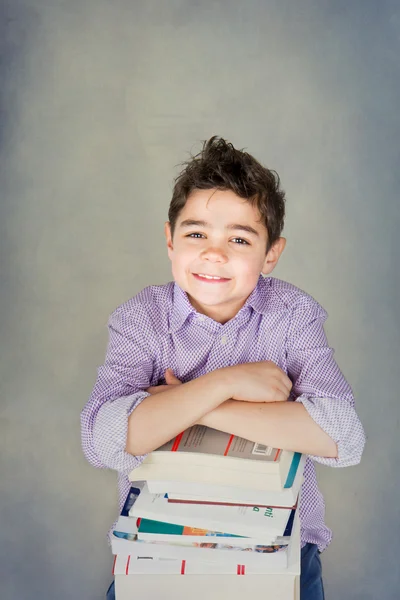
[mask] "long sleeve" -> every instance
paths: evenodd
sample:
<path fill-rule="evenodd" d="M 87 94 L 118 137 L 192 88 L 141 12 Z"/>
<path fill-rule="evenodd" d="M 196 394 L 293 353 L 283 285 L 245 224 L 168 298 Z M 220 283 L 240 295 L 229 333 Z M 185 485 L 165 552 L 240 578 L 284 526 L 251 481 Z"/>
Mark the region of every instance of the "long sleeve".
<path fill-rule="evenodd" d="M 338 458 L 327 458 L 311 456 L 313 460 L 325 465 L 337 467 L 351 466 L 360 462 L 365 443 L 365 436 L 363 428 L 354 408 L 354 399 L 351 388 L 345 379 L 333 357 L 334 351 L 329 347 L 323 326 L 328 314 L 311 296 L 302 297 L 292 314 L 291 325 L 287 341 L 287 360 L 288 374 L 293 383 L 291 398 L 302 403 L 312 418 L 337 444 Z"/>
<path fill-rule="evenodd" d="M 125 452 L 129 414 L 149 395 L 145 390 L 151 385 L 151 380 L 154 369 L 154 358 L 143 332 L 147 328 L 142 319 L 138 319 L 118 308 L 110 317 L 108 322 L 109 340 L 104 365 L 99 367 L 97 379 L 91 395 L 81 414 L 82 448 L 87 459 L 94 467 L 115 469 L 122 473 L 128 473 L 142 462 L 145 456 L 133 456 Z"/>

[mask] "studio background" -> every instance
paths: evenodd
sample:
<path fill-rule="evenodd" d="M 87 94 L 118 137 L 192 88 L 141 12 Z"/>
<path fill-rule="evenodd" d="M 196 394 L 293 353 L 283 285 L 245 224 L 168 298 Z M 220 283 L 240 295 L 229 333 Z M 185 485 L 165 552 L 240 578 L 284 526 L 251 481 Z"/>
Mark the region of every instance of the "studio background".
<path fill-rule="evenodd" d="M 334 541 L 322 557 L 327 600 L 395 600 L 400 583 L 396 545 L 400 531 L 398 461 L 399 250 L 400 8 L 395 1 L 211 1 L 1 0 L 0 33 L 0 190 L 1 464 L 1 597 L 10 600 L 100 600 L 111 580 L 111 557 L 105 535 L 117 512 L 116 473 L 93 469 L 81 453 L 79 417 L 105 355 L 108 314 L 145 286 L 171 280 L 163 233 L 177 163 L 200 149 L 200 141 L 218 133 L 278 172 L 287 195 L 286 249 L 274 276 L 288 280 L 314 296 L 329 313 L 326 329 L 338 362 L 355 391 L 357 410 L 368 437 L 361 466 L 341 470 L 318 467 L 319 482 L 326 499 L 326 522 L 334 531 Z"/>

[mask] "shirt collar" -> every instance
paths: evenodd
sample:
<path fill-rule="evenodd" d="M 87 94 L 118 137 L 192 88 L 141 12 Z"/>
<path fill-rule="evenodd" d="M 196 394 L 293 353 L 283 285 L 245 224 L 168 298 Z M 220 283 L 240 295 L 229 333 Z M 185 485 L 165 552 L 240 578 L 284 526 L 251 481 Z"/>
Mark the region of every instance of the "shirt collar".
<path fill-rule="evenodd" d="M 248 305 L 257 312 L 264 315 L 273 312 L 278 312 L 285 309 L 286 307 L 285 303 L 276 291 L 276 286 L 273 285 L 275 279 L 271 277 L 264 277 L 260 275 L 256 286 L 245 302 L 243 308 Z"/>
<path fill-rule="evenodd" d="M 284 304 L 280 298 L 271 287 L 273 278 L 264 278 L 261 274 L 256 286 L 247 299 L 245 303 L 234 318 L 246 314 L 250 308 L 261 314 L 265 314 L 278 311 L 284 309 Z M 174 333 L 181 328 L 191 314 L 195 315 L 198 313 L 191 304 L 185 291 L 174 281 L 172 310 L 170 320 L 170 332 Z"/>
<path fill-rule="evenodd" d="M 190 314 L 194 314 L 197 312 L 191 304 L 186 293 L 175 281 L 173 291 L 173 297 L 171 314 L 170 319 L 170 325 L 169 329 L 171 333 L 174 333 L 181 328 L 189 316 Z"/>

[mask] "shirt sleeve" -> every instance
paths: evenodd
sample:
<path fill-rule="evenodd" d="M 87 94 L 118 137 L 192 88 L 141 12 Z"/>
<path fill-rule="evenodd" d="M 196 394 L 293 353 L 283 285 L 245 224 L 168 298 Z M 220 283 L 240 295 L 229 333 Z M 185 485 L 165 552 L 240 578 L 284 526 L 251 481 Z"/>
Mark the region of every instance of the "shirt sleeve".
<path fill-rule="evenodd" d="M 100 468 L 111 468 L 127 474 L 144 460 L 146 455 L 134 456 L 125 451 L 129 415 L 150 394 L 144 390 L 150 386 L 154 368 L 154 358 L 143 333 L 146 328 L 144 325 L 120 308 L 111 315 L 108 322 L 109 340 L 104 364 L 99 367 L 96 383 L 89 399 L 81 414 L 82 449 L 87 459 L 93 466 Z"/>
<path fill-rule="evenodd" d="M 337 444 L 338 454 L 337 458 L 328 458 L 316 456 L 309 456 L 315 461 L 328 466 L 339 467 L 351 466 L 360 462 L 365 443 L 365 436 L 363 428 L 354 408 L 354 399 L 352 391 L 334 359 L 334 350 L 329 347 L 323 325 L 327 317 L 326 311 L 311 297 L 305 296 L 297 304 L 293 312 L 289 334 L 287 340 L 287 358 L 288 374 L 293 383 L 291 398 L 302 403 L 312 418 Z"/>

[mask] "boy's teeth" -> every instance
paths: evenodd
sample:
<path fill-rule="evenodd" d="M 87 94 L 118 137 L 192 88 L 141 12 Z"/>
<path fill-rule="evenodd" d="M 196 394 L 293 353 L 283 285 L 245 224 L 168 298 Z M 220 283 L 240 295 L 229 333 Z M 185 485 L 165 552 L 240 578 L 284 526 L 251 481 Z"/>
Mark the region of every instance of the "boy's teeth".
<path fill-rule="evenodd" d="M 221 277 L 213 276 L 206 275 L 202 274 L 198 274 L 202 277 L 209 279 L 221 279 Z"/>

